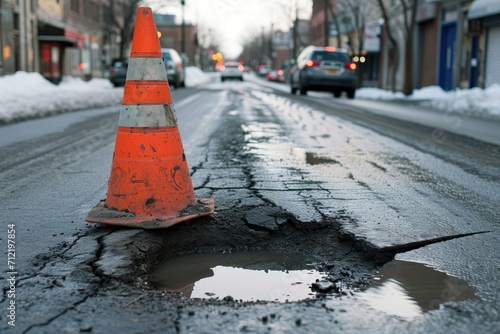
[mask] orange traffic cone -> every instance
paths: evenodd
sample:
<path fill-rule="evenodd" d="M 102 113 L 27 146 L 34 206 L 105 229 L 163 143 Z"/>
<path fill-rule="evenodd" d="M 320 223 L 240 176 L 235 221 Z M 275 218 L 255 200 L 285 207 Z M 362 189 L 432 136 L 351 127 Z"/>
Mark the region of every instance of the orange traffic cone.
<path fill-rule="evenodd" d="M 106 199 L 97 204 L 88 214 L 86 221 L 91 222 L 143 228 L 165 228 L 182 221 L 214 213 L 214 199 L 196 199 L 172 103 L 172 99 L 153 15 L 151 8 L 141 7 L 138 11 L 132 44 L 122 105 Z"/>

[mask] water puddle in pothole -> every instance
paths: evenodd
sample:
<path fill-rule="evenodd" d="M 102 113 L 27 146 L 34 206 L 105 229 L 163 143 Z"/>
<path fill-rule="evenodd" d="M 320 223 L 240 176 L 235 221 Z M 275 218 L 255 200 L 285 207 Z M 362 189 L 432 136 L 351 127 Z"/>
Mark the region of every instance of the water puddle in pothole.
<path fill-rule="evenodd" d="M 226 254 L 194 254 L 172 257 L 159 264 L 149 275 L 149 283 L 156 288 L 168 291 L 178 291 L 191 298 L 217 298 L 222 299 L 230 295 L 234 300 L 250 301 L 260 300 L 284 302 L 315 298 L 316 294 L 311 289 L 311 284 L 325 275 L 314 269 L 314 259 L 299 255 L 288 255 L 264 251 L 240 251 Z"/>
<path fill-rule="evenodd" d="M 475 298 L 474 290 L 463 280 L 446 274 L 420 263 L 395 260 L 388 263 L 382 267 L 378 274 L 375 275 L 374 281 L 366 291 L 358 295 L 363 300 L 368 303 L 371 307 L 389 314 L 407 318 L 411 318 L 422 314 L 427 311 L 438 309 L 441 304 L 450 301 L 462 301 Z"/>

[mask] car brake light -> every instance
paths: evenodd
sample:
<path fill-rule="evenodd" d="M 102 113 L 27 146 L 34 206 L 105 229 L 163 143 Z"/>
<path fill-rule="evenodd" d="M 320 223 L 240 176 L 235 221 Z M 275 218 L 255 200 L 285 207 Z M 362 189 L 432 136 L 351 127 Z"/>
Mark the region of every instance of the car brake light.
<path fill-rule="evenodd" d="M 306 63 L 306 66 L 309 67 L 320 66 L 321 64 L 321 62 L 319 61 L 308 60 Z"/>
<path fill-rule="evenodd" d="M 244 71 L 244 66 L 240 65 L 239 64 L 238 68 L 240 71 Z"/>
<path fill-rule="evenodd" d="M 325 50 L 331 52 L 335 52 L 336 50 L 336 48 L 331 46 L 327 46 L 326 48 L 325 46 Z"/>
<path fill-rule="evenodd" d="M 356 70 L 357 66 L 356 63 L 350 62 L 352 63 L 349 63 L 345 64 L 345 68 L 350 70 L 354 70 L 352 71 Z"/>
<path fill-rule="evenodd" d="M 178 63 L 177 66 L 178 69 L 181 69 L 182 67 L 182 63 Z"/>
<path fill-rule="evenodd" d="M 278 73 L 279 76 L 283 75 L 283 70 L 279 70 Z"/>

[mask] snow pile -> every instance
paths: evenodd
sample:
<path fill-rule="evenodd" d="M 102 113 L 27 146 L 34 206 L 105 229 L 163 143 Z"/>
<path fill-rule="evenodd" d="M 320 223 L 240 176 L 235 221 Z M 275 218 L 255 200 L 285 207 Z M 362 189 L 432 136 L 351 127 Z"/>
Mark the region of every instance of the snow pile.
<path fill-rule="evenodd" d="M 472 115 L 496 118 L 500 117 L 500 86 L 495 84 L 485 89 L 478 88 L 466 89 L 457 89 L 453 91 L 447 92 L 438 86 L 430 86 L 414 90 L 412 95 L 405 97 L 402 93 L 398 92 L 394 93 L 391 91 L 374 88 L 361 88 L 356 91 L 356 98 L 367 100 L 406 100 L 416 102 L 423 106 L 452 113 L 458 113 L 464 115 Z"/>
<path fill-rule="evenodd" d="M 197 67 L 189 66 L 190 67 L 186 67 L 185 82 L 186 86 L 191 87 L 206 83 L 209 81 L 209 77 L 202 71 L 198 68 Z"/>
<path fill-rule="evenodd" d="M 104 107 L 120 103 L 123 95 L 123 89 L 114 89 L 110 82 L 106 79 L 96 79 L 86 82 L 78 78 L 65 77 L 58 86 L 51 83 L 38 73 L 19 71 L 12 75 L 0 77 L 0 122 L 4 123 L 36 117 L 40 117 L 73 110 Z"/>
<path fill-rule="evenodd" d="M 441 97 L 437 97 L 432 100 L 425 103 L 425 105 L 444 111 L 451 111 L 466 115 L 489 116 L 496 117 L 500 117 L 500 86 L 496 84 L 484 89 L 477 88 L 457 90 L 447 93 Z"/>

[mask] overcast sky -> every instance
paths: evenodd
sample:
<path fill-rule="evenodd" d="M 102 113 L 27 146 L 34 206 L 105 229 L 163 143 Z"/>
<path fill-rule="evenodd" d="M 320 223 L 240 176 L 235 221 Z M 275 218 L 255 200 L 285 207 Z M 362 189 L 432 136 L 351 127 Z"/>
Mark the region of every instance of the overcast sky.
<path fill-rule="evenodd" d="M 185 0 L 185 20 L 199 25 L 200 33 L 207 32 L 210 28 L 212 33 L 216 33 L 221 43 L 221 50 L 226 58 L 236 57 L 241 51 L 244 40 L 264 30 L 268 32 L 273 24 L 274 29 L 288 30 L 290 26 L 288 20 L 293 6 L 297 3 L 300 10 L 299 18 L 309 18 L 312 10 L 312 0 Z M 181 11 L 180 0 L 148 0 L 155 11 L 155 4 L 164 5 L 158 12 L 176 14 L 179 21 L 181 20 Z"/>

